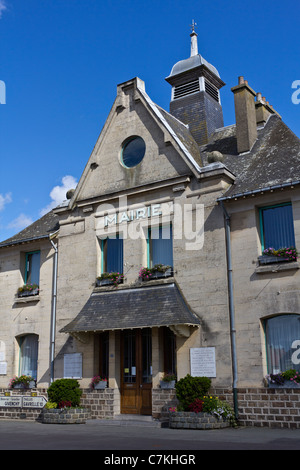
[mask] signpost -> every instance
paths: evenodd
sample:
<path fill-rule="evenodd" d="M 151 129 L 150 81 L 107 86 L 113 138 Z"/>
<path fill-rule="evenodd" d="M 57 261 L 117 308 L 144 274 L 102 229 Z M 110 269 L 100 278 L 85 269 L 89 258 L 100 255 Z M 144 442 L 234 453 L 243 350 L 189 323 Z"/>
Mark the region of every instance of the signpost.
<path fill-rule="evenodd" d="M 47 402 L 46 398 L 43 396 L 23 396 L 17 395 L 15 396 L 1 396 L 0 399 L 0 407 L 6 407 L 10 408 L 14 407 L 21 408 L 43 408 Z"/>

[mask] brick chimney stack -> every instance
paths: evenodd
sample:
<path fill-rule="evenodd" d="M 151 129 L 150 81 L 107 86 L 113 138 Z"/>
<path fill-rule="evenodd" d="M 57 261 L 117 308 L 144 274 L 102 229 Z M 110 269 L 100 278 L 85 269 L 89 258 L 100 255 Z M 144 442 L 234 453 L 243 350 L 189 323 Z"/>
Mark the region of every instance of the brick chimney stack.
<path fill-rule="evenodd" d="M 231 89 L 234 94 L 235 111 L 236 121 L 236 132 L 238 153 L 250 151 L 257 138 L 257 127 L 255 103 L 254 98 L 255 100 L 256 95 L 255 91 L 249 86 L 247 81 L 243 77 L 239 77 L 239 84 Z"/>
<path fill-rule="evenodd" d="M 278 114 L 276 115 L 280 118 L 282 117 L 274 110 L 273 106 L 268 103 L 261 93 L 257 93 L 255 105 L 256 111 L 256 116 L 257 124 L 260 125 L 265 125 L 269 117 L 273 114 Z"/>

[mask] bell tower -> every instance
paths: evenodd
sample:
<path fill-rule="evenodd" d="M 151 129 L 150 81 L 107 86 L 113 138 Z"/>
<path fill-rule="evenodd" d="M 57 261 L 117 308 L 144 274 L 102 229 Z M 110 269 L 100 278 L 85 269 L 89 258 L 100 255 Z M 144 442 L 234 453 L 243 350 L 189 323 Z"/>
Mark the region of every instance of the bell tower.
<path fill-rule="evenodd" d="M 219 74 L 216 68 L 205 60 L 198 52 L 198 43 L 197 34 L 194 29 L 196 25 L 193 20 L 192 27 L 192 31 L 190 35 L 191 41 L 190 57 L 175 64 L 166 80 L 172 87 L 172 93 L 170 105 L 170 114 L 189 126 L 190 131 L 199 146 L 207 143 L 209 137 L 216 129 L 224 126 L 223 115 L 219 91 L 225 84 L 221 79 Z"/>

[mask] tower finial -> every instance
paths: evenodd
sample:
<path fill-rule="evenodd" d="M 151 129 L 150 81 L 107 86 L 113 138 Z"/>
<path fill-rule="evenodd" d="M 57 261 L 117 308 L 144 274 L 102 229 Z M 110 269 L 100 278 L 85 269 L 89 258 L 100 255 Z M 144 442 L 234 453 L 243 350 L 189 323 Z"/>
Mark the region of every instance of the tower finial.
<path fill-rule="evenodd" d="M 192 21 L 192 25 L 190 25 L 192 30 L 192 33 L 190 34 L 191 40 L 191 52 L 190 56 L 192 57 L 193 56 L 198 55 L 198 50 L 197 33 L 195 32 L 195 28 L 197 25 L 193 19 Z"/>
<path fill-rule="evenodd" d="M 194 20 L 192 20 L 192 25 L 190 25 L 192 30 L 192 33 L 195 33 L 195 27 L 197 26 L 197 22 L 196 24 Z"/>

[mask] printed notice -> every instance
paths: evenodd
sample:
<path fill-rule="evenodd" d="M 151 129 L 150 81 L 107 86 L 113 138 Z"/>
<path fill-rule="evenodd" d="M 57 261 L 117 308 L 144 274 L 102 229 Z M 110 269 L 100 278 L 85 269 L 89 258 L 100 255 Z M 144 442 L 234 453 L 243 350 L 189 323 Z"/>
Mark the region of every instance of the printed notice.
<path fill-rule="evenodd" d="M 207 377 L 212 378 L 216 377 L 215 347 L 206 347 L 204 348 L 190 348 L 191 376 L 196 377 Z"/>

